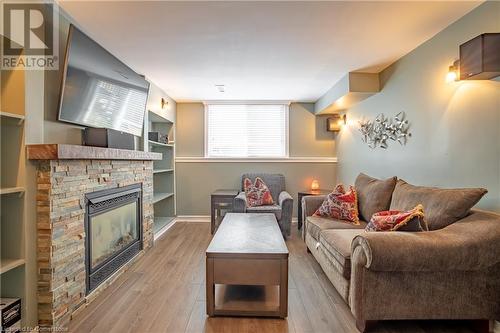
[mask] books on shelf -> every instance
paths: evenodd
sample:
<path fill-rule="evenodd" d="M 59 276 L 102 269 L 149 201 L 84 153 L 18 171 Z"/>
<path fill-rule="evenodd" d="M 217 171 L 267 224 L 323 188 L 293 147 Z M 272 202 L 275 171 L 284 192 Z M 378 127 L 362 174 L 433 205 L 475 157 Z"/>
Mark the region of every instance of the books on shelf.
<path fill-rule="evenodd" d="M 20 332 L 21 328 L 21 298 L 0 298 L 1 325 L 0 332 Z"/>

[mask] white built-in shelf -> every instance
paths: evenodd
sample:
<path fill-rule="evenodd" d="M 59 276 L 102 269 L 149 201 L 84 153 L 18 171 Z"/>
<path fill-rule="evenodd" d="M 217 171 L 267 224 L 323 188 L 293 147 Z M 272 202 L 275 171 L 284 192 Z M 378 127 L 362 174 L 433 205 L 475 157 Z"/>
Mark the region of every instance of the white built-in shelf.
<path fill-rule="evenodd" d="M 170 120 L 154 112 L 149 110 L 149 112 L 148 117 L 151 122 L 164 123 L 168 123 L 172 124 L 174 123 Z"/>
<path fill-rule="evenodd" d="M 25 190 L 24 187 L 8 187 L 6 188 L 0 188 L 0 195 L 16 193 L 20 193 L 20 194 L 24 193 Z"/>
<path fill-rule="evenodd" d="M 175 217 L 166 217 L 156 216 L 154 217 L 154 221 L 153 230 L 154 234 L 159 236 L 171 226 Z"/>
<path fill-rule="evenodd" d="M 169 147 L 174 147 L 174 144 L 173 143 L 169 143 L 167 144 L 158 142 L 151 140 L 149 140 L 149 143 L 156 146 Z"/>
<path fill-rule="evenodd" d="M 23 120 L 24 122 L 25 116 L 23 115 L 16 114 L 0 111 L 0 116 L 3 118 L 7 119 L 11 119 L 16 120 L 18 125 L 22 124 Z"/>
<path fill-rule="evenodd" d="M 1 259 L 0 260 L 0 274 L 6 273 L 7 272 L 17 267 L 21 266 L 25 264 L 25 260 L 23 259 L 7 259 L 3 258 Z"/>
<path fill-rule="evenodd" d="M 172 197 L 175 194 L 173 193 L 169 193 L 162 192 L 158 193 L 154 193 L 153 196 L 153 203 L 156 203 L 165 199 Z"/>
<path fill-rule="evenodd" d="M 157 170 L 153 170 L 154 175 L 155 174 L 160 173 L 165 173 L 172 172 L 175 170 L 173 169 L 155 169 Z"/>

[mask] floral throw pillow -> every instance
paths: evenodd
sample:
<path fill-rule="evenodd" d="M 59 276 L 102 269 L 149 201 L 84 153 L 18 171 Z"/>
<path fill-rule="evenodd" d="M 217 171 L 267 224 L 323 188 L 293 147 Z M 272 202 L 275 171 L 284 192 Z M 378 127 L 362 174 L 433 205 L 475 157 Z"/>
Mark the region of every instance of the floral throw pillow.
<path fill-rule="evenodd" d="M 351 222 L 357 225 L 359 224 L 359 217 L 356 191 L 353 186 L 349 186 L 349 191 L 346 191 L 343 185 L 339 183 L 332 193 L 328 194 L 320 207 L 316 211 L 312 216 L 329 217 Z"/>
<path fill-rule="evenodd" d="M 411 210 L 407 211 L 400 211 L 392 210 L 379 212 L 372 215 L 372 217 L 365 230 L 370 231 L 426 231 L 428 230 L 427 225 L 424 219 L 424 215 L 423 206 L 420 204 Z"/>
<path fill-rule="evenodd" d="M 246 197 L 247 207 L 252 207 L 268 205 L 273 205 L 274 203 L 271 193 L 264 181 L 260 177 L 256 177 L 254 184 L 249 178 L 244 178 L 244 189 Z"/>

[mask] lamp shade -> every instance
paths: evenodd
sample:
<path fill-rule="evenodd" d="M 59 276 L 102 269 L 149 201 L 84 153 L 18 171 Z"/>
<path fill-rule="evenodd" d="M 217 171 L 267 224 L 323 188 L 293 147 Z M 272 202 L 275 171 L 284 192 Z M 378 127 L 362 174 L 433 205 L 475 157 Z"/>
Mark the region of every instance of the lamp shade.
<path fill-rule="evenodd" d="M 319 188 L 319 184 L 318 180 L 314 179 L 311 184 L 311 189 L 314 190 L 318 190 Z"/>

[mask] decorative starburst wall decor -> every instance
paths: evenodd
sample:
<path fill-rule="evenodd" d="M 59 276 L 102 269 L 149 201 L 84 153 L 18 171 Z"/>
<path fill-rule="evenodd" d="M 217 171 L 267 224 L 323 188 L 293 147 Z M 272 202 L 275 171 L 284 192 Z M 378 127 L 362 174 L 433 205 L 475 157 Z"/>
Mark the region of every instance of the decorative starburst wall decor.
<path fill-rule="evenodd" d="M 409 123 L 404 112 L 400 112 L 392 118 L 387 117 L 383 114 L 379 114 L 374 120 L 363 120 L 359 121 L 359 130 L 361 133 L 363 142 L 367 143 L 370 148 L 374 149 L 378 147 L 384 149 L 388 149 L 388 140 L 396 141 L 405 146 L 408 138 L 412 135 L 409 131 Z"/>

